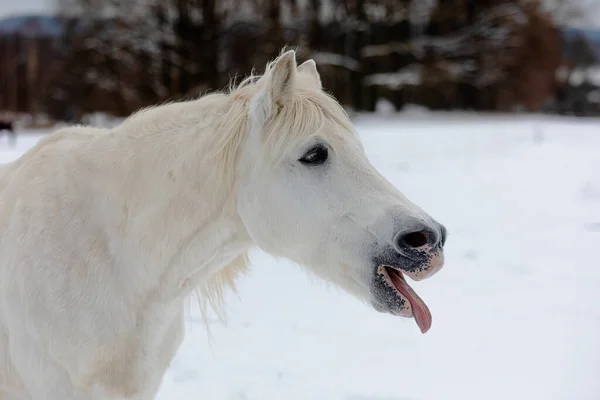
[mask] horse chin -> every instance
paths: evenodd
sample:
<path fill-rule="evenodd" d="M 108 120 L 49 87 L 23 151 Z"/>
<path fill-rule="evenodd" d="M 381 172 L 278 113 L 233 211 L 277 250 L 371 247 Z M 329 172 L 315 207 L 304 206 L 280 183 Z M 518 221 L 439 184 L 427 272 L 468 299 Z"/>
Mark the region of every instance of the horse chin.
<path fill-rule="evenodd" d="M 431 328 L 432 319 L 430 311 L 425 303 L 407 283 L 402 272 L 394 267 L 381 265 L 376 268 L 373 281 L 373 295 L 374 297 L 373 306 L 377 311 L 408 318 L 414 318 L 423 335 Z"/>

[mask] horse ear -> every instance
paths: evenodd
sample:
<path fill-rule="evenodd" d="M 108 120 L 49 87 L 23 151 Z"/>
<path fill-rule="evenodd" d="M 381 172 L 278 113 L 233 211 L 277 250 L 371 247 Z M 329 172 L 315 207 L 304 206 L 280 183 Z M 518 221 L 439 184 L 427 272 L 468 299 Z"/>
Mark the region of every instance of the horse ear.
<path fill-rule="evenodd" d="M 276 61 L 274 66 L 272 67 L 270 79 L 268 83 L 268 89 L 270 92 L 272 101 L 280 105 L 285 103 L 287 98 L 291 97 L 295 85 L 296 63 L 295 50 L 289 50 L 281 55 Z"/>
<path fill-rule="evenodd" d="M 298 72 L 302 73 L 306 73 L 312 76 L 315 80 L 320 90 L 322 87 L 322 83 L 320 77 L 320 75 L 317 69 L 315 61 L 313 59 L 309 59 L 303 63 L 299 66 L 298 67 Z"/>
<path fill-rule="evenodd" d="M 296 64 L 295 52 L 291 50 L 284 53 L 276 60 L 271 68 L 260 80 L 265 80 L 264 89 L 259 92 L 251 101 L 250 106 L 250 113 L 254 122 L 258 125 L 262 125 L 269 116 L 273 109 L 274 104 L 280 106 L 285 104 L 287 99 L 292 97 L 295 84 Z"/>

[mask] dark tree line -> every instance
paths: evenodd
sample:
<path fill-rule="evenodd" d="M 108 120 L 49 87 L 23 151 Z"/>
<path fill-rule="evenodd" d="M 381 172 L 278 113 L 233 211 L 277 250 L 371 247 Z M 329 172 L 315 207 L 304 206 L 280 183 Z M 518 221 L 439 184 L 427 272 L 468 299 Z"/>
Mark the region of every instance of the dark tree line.
<path fill-rule="evenodd" d="M 530 0 L 503 1 L 499 0 L 304 0 L 166 0 L 162 1 L 122 0 L 63 0 L 60 7 L 72 17 L 73 24 L 67 32 L 70 48 L 64 78 L 52 91 L 53 109 L 57 115 L 68 110 L 73 116 L 102 109 L 122 116 L 149 104 L 196 95 L 226 86 L 232 78 L 245 76 L 253 67 L 261 68 L 286 45 L 298 48 L 300 59 L 312 57 L 317 61 L 325 88 L 333 93 L 342 103 L 359 110 L 374 110 L 378 100 L 385 98 L 400 109 L 407 103 L 417 103 L 434 108 L 451 109 L 506 110 L 518 107 L 537 110 L 553 92 L 555 70 L 560 60 L 559 38 L 550 17 L 543 12 L 538 1 Z"/>

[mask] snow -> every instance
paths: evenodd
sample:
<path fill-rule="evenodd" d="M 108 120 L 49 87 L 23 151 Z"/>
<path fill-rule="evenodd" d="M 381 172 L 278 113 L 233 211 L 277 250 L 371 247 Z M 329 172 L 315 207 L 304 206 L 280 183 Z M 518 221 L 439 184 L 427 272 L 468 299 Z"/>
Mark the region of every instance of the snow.
<path fill-rule="evenodd" d="M 360 64 L 357 60 L 350 57 L 328 52 L 323 52 L 315 51 L 313 54 L 313 59 L 320 65 L 327 65 L 340 66 L 345 68 L 349 70 L 356 71 L 360 70 Z"/>
<path fill-rule="evenodd" d="M 421 66 L 418 64 L 411 64 L 406 66 L 394 73 L 380 73 L 369 75 L 365 77 L 365 85 L 370 86 L 380 85 L 381 86 L 386 86 L 395 89 L 408 85 L 417 85 L 421 83 Z"/>
<path fill-rule="evenodd" d="M 157 399 L 266 400 L 272 399 L 361 400 L 598 400 L 600 393 L 600 267 L 594 252 L 600 245 L 600 120 L 531 116 L 421 113 L 385 116 L 358 116 L 356 122 L 370 159 L 393 184 L 449 228 L 445 268 L 432 278 L 412 285 L 433 311 L 433 327 L 422 336 L 413 320 L 382 314 L 323 283 L 286 260 L 277 260 L 258 250 L 252 251 L 253 269 L 239 283 L 238 295 L 230 294 L 228 326 L 213 322 L 208 333 L 196 306 L 190 306 L 187 336 L 163 383 Z M 13 151 L 0 137 L 0 160 L 12 160 L 41 137 L 33 131 L 20 137 Z"/>

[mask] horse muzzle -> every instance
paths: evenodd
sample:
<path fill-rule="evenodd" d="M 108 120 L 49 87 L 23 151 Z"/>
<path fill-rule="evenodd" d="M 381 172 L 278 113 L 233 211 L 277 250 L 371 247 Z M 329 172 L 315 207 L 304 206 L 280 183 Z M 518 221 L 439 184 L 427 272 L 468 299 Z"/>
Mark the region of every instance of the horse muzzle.
<path fill-rule="evenodd" d="M 372 285 L 373 305 L 378 311 L 387 312 L 395 315 L 414 318 L 423 334 L 430 329 L 432 320 L 431 314 L 426 304 L 408 284 L 405 278 L 407 276 L 416 282 L 430 277 L 436 273 L 443 267 L 444 261 L 443 247 L 447 237 L 447 229 L 440 224 L 435 223 L 430 227 L 424 227 L 403 231 L 395 235 L 394 243 L 374 255 L 373 260 L 374 271 Z"/>

